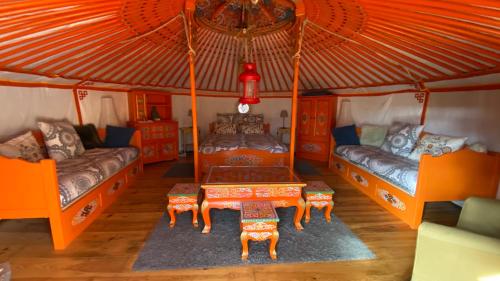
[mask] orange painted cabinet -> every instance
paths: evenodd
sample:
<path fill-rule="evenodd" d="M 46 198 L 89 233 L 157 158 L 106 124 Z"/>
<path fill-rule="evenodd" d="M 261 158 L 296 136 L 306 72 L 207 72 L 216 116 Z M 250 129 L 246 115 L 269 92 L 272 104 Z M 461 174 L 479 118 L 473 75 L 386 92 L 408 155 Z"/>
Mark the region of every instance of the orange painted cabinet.
<path fill-rule="evenodd" d="M 328 158 L 330 146 L 330 131 L 333 126 L 336 112 L 336 97 L 332 96 L 316 96 L 312 97 L 299 97 L 298 104 L 297 133 L 297 145 L 296 149 L 298 157 L 321 161 L 328 161 Z"/>
<path fill-rule="evenodd" d="M 130 122 L 129 125 L 141 131 L 142 141 L 142 153 L 144 164 L 168 160 L 178 159 L 178 125 L 177 121 L 170 120 L 166 121 L 142 122 Z"/>
<path fill-rule="evenodd" d="M 154 106 L 159 115 L 161 120 L 172 120 L 172 96 L 168 93 L 164 93 L 154 92 L 139 90 L 133 90 L 128 93 L 129 105 L 130 121 L 144 121 L 152 119 L 151 115 L 152 109 Z"/>

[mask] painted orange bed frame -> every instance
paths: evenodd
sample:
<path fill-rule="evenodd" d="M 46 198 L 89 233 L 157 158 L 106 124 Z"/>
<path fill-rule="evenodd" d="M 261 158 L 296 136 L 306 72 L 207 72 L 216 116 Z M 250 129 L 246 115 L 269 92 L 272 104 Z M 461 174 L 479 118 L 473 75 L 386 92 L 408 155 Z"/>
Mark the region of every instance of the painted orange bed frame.
<path fill-rule="evenodd" d="M 267 151 L 251 149 L 237 149 L 239 150 L 226 151 L 222 151 L 209 154 L 199 153 L 199 170 L 202 174 L 206 174 L 211 166 L 289 166 L 290 153 L 271 153 Z M 270 133 L 270 125 L 266 123 L 264 126 L 264 133 Z M 215 123 L 209 123 L 209 130 L 211 134 L 214 130 Z"/>
<path fill-rule="evenodd" d="M 103 210 L 113 203 L 119 196 L 143 170 L 143 165 L 141 156 L 126 167 L 64 208 L 61 207 L 55 160 L 45 159 L 37 163 L 33 163 L 18 159 L 10 159 L 0 156 L 0 170 L 2 174 L 0 178 L 0 219 L 49 218 L 54 249 L 59 250 L 64 249 L 86 228 L 101 214 Z M 129 145 L 137 147 L 141 147 L 141 139 L 140 132 L 136 130 Z M 40 131 L 33 132 L 39 143 L 43 143 Z M 104 137 L 106 132 L 99 128 L 99 136 Z"/>
<path fill-rule="evenodd" d="M 331 137 L 332 142 L 328 167 L 341 176 L 373 200 L 406 223 L 413 229 L 417 229 L 422 220 L 425 203 L 429 202 L 463 200 L 471 196 L 488 197 L 495 197 L 499 181 L 499 174 L 500 162 L 498 156 L 476 152 L 467 148 L 437 157 L 429 155 L 423 155 L 420 160 L 416 191 L 414 198 L 394 185 L 364 169 L 334 154 L 335 142 Z"/>

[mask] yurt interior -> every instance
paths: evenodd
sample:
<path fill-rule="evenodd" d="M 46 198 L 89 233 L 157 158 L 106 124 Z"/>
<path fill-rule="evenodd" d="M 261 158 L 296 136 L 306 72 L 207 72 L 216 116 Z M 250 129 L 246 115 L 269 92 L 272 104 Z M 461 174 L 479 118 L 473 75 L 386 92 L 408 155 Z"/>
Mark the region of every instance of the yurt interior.
<path fill-rule="evenodd" d="M 0 0 L 0 281 L 17 280 L 213 280 L 486 281 L 500 281 L 500 0 L 14 0 Z"/>

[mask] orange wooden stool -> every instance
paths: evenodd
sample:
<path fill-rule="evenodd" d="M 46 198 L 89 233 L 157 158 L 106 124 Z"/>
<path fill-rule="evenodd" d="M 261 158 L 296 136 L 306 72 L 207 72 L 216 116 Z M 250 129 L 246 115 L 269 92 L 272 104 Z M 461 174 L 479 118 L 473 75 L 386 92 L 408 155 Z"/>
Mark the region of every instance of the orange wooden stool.
<path fill-rule="evenodd" d="M 200 184 L 190 183 L 178 183 L 168 192 L 168 203 L 167 208 L 170 218 L 170 227 L 174 227 L 176 223 L 175 212 L 180 213 L 191 210 L 193 213 L 192 224 L 193 222 L 194 227 L 198 227 L 198 195 L 200 188 Z"/>
<path fill-rule="evenodd" d="M 240 226 L 242 230 L 241 236 L 242 250 L 242 260 L 246 260 L 248 257 L 248 240 L 259 241 L 270 239 L 270 246 L 269 251 L 270 255 L 273 260 L 277 258 L 275 247 L 279 238 L 279 233 L 277 229 L 277 224 L 279 220 L 272 202 L 268 201 L 245 201 L 241 203 L 241 222 Z"/>
<path fill-rule="evenodd" d="M 334 204 L 332 199 L 334 192 L 327 184 L 322 181 L 310 181 L 306 182 L 307 186 L 303 189 L 305 197 L 306 202 L 305 204 L 306 208 L 305 213 L 305 222 L 309 224 L 310 218 L 310 210 L 312 206 L 317 208 L 320 210 L 325 207 L 325 217 L 328 223 L 331 221 L 331 216 L 330 214 Z"/>

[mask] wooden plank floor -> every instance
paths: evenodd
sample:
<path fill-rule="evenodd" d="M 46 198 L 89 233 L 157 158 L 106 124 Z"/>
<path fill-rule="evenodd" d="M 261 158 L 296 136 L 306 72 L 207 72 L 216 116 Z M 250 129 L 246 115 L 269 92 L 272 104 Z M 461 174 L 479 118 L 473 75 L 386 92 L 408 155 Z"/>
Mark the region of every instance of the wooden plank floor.
<path fill-rule="evenodd" d="M 302 179 L 321 179 L 333 186 L 336 191 L 334 213 L 348 225 L 377 256 L 376 260 L 314 263 L 304 264 L 280 264 L 193 270 L 179 270 L 148 272 L 132 272 L 131 267 L 149 234 L 164 212 L 164 196 L 175 182 L 191 182 L 191 179 L 161 178 L 172 162 L 146 166 L 145 174 L 109 208 L 76 240 L 66 250 L 56 252 L 52 250 L 48 221 L 43 219 L 15 220 L 0 221 L 0 262 L 11 261 L 14 280 L 72 280 L 76 281 L 91 280 L 226 280 L 234 281 L 247 280 L 348 280 L 352 281 L 361 280 L 410 280 L 416 237 L 416 232 L 387 212 L 340 178 L 327 170 L 325 166 L 315 164 L 321 172 L 322 176 L 304 177 Z M 426 220 L 451 225 L 456 223 L 460 209 L 450 203 L 434 203 L 427 206 L 424 216 Z"/>

